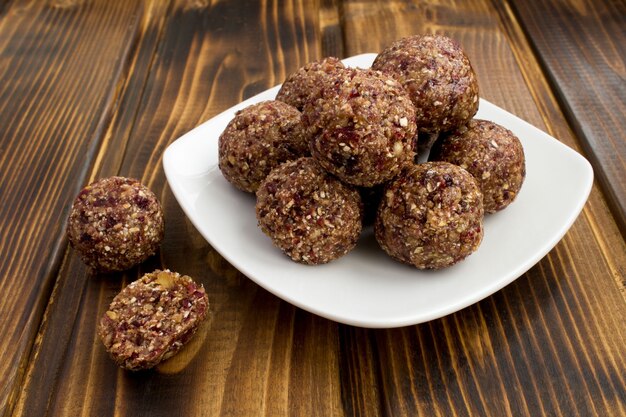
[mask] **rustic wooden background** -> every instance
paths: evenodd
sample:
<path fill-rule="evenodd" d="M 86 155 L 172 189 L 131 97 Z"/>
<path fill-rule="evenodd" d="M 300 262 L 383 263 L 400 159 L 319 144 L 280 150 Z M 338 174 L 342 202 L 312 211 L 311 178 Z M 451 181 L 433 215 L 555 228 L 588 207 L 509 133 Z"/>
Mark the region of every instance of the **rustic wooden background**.
<path fill-rule="evenodd" d="M 332 416 L 626 416 L 626 136 L 626 2 L 607 0 L 466 0 L 394 1 L 355 0 L 0 0 L 0 283 L 3 295 L 0 299 L 0 415 L 124 416 L 257 415 Z M 585 155 L 593 164 L 597 180 L 585 209 L 565 238 L 531 270 L 500 292 L 458 313 L 425 324 L 390 330 L 370 330 L 337 324 L 294 307 L 263 290 L 233 268 L 203 240 L 183 214 L 166 184 L 161 164 L 162 151 L 177 137 L 237 102 L 278 83 L 304 63 L 328 55 L 343 57 L 379 50 L 399 37 L 422 32 L 438 32 L 454 37 L 464 46 L 478 73 L 482 96 L 541 128 Z M 96 322 L 120 288 L 143 273 L 163 265 L 202 281 L 213 305 L 210 318 L 189 347 L 154 371 L 133 374 L 119 370 L 108 358 L 95 334 Z M 159 254 L 141 266 L 121 274 L 92 275 L 68 247 L 64 232 L 71 202 L 80 188 L 95 178 L 116 174 L 139 178 L 158 194 L 166 210 L 166 238 Z"/>

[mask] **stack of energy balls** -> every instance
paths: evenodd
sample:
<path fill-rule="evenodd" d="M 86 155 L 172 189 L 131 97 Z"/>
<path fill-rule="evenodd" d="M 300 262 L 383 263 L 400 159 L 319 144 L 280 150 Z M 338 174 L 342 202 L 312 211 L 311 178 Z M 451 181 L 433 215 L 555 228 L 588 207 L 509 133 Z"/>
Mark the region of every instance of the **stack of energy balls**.
<path fill-rule="evenodd" d="M 480 106 L 477 78 L 468 58 L 458 44 L 443 35 L 417 35 L 398 40 L 379 54 L 370 69 L 346 68 L 337 58 L 327 58 L 306 65 L 288 77 L 274 100 L 259 103 L 239 111 L 219 138 L 219 166 L 225 178 L 240 190 L 257 194 L 256 213 L 259 226 L 275 245 L 295 261 L 307 264 L 322 264 L 341 257 L 355 247 L 363 226 L 373 221 L 377 242 L 394 259 L 421 269 L 437 269 L 451 266 L 474 252 L 482 241 L 484 212 L 492 213 L 507 207 L 517 196 L 525 176 L 524 153 L 519 139 L 510 131 L 490 121 L 472 119 Z M 418 153 L 427 152 L 432 146 L 427 163 L 416 163 Z"/>

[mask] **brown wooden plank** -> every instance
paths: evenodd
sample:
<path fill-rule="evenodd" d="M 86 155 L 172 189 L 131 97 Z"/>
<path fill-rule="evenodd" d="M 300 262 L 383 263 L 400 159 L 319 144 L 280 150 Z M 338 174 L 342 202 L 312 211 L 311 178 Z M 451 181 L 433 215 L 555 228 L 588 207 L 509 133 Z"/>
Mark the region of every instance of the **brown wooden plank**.
<path fill-rule="evenodd" d="M 137 17 L 141 6 L 130 1 L 111 4 L 106 1 L 96 1 L 67 3 L 35 1 L 27 2 L 14 1 L 5 4 L 0 21 L 0 87 L 0 198 L 3 202 L 0 208 L 0 280 L 4 295 L 0 301 L 0 332 L 3 336 L 0 344 L 3 360 L 0 366 L 0 414 L 7 414 L 13 405 L 31 347 L 52 287 L 66 243 L 64 236 L 65 219 L 71 201 L 83 182 L 97 148 L 116 96 L 116 87 L 132 48 L 132 42 L 138 22 Z"/>
<path fill-rule="evenodd" d="M 557 93 L 557 97 L 571 126 L 579 137 L 605 193 L 622 232 L 626 238 L 626 142 L 623 130 L 626 120 L 626 3 L 621 1 L 601 0 L 520 1 L 510 0 L 511 7 L 527 34 L 528 38 Z"/>
<path fill-rule="evenodd" d="M 384 416 L 382 393 L 380 391 L 381 384 L 380 377 L 381 373 L 380 368 L 387 364 L 380 362 L 374 336 L 380 331 L 355 327 L 341 324 L 339 331 L 341 352 L 340 363 L 343 404 L 346 414 L 352 416 L 370 416 L 375 417 Z"/>
<path fill-rule="evenodd" d="M 344 48 L 344 38 L 341 17 L 341 4 L 340 0 L 321 0 L 319 16 L 320 16 L 320 29 L 322 56 L 327 57 L 329 56 L 343 58 L 345 57 Z"/>
<path fill-rule="evenodd" d="M 56 391 L 55 385 L 58 381 L 61 362 L 66 354 L 80 307 L 81 300 L 85 292 L 86 279 L 90 279 L 89 272 L 77 257 L 73 256 L 65 260 L 45 313 L 26 375 L 24 386 L 18 399 L 15 414 L 34 415 L 40 414 L 44 404 L 50 404 Z M 168 9 L 168 2 L 157 2 L 144 8 L 139 25 L 144 30 L 138 30 L 139 34 L 135 54 L 129 57 L 130 62 L 128 72 L 132 74 L 121 86 L 124 92 L 111 119 L 108 123 L 109 128 L 102 141 L 102 147 L 98 153 L 95 164 L 108 172 L 114 172 L 118 169 L 132 124 L 136 116 L 134 110 L 141 99 L 147 74 L 150 69 L 154 52 L 159 40 L 164 18 Z M 102 160 L 103 149 L 112 147 L 119 152 L 107 152 L 107 158 Z M 123 126 L 112 137 L 111 126 Z M 50 319 L 54 317 L 64 317 L 64 320 L 54 321 L 51 326 Z M 94 179 L 94 173 L 90 173 L 91 178 L 83 182 L 89 182 Z M 34 376 L 33 370 L 34 366 L 39 368 Z M 68 274 L 75 278 L 68 280 Z M 112 282 L 117 284 L 118 278 Z M 45 334 L 47 338 L 41 338 Z"/>
<path fill-rule="evenodd" d="M 91 177 L 100 177 L 116 173 L 139 177 L 156 192 L 165 207 L 166 235 L 160 254 L 141 266 L 126 273 L 90 277 L 71 250 L 62 268 L 46 318 L 15 415 L 207 415 L 343 415 L 341 398 L 337 325 L 302 311 L 274 297 L 240 274 L 210 247 L 187 220 L 166 185 L 160 163 L 162 151 L 173 140 L 205 120 L 249 96 L 280 82 L 287 73 L 320 55 L 318 5 L 310 1 L 264 2 L 254 5 L 244 1 L 208 3 L 176 1 L 168 8 L 155 1 L 146 6 L 137 49 L 118 107 L 107 131 Z M 188 348 L 152 372 L 132 374 L 119 370 L 108 358 L 95 334 L 96 322 L 116 292 L 129 281 L 156 267 L 166 267 L 191 275 L 203 283 L 211 300 L 211 318 Z"/>
<path fill-rule="evenodd" d="M 326 0 L 318 23 L 315 2 L 262 3 L 257 10 L 237 4 L 165 3 L 154 1 L 144 7 L 136 54 L 131 58 L 128 76 L 90 177 L 118 174 L 139 176 L 157 192 L 165 206 L 167 222 L 166 239 L 159 256 L 127 274 L 92 277 L 71 251 L 65 259 L 26 375 L 25 384 L 15 415 L 341 415 L 618 415 L 623 412 L 624 330 L 620 327 L 625 307 L 615 284 L 624 277 L 626 247 L 597 187 L 581 217 L 562 243 L 534 269 L 500 293 L 460 313 L 423 325 L 388 331 L 372 331 L 336 325 L 292 307 L 256 286 L 224 261 L 194 230 L 167 189 L 160 166 L 160 155 L 168 143 L 203 120 L 267 86 L 286 73 L 319 54 L 321 37 L 324 51 L 344 51 L 347 55 L 374 50 L 376 45 L 422 27 L 458 34 L 474 53 L 485 53 L 479 60 L 481 83 L 488 82 L 486 97 L 552 133 L 572 146 L 577 145 L 517 25 L 505 9 L 475 1 L 462 7 L 457 4 L 350 3 L 337 14 Z M 203 282 L 211 297 L 213 313 L 189 348 L 151 373 L 129 374 L 118 370 L 108 359 L 94 333 L 97 319 L 121 285 L 160 265 L 192 275 Z M 346 48 L 336 37 L 346 32 Z"/>
<path fill-rule="evenodd" d="M 626 336 L 622 322 L 626 309 L 620 289 L 624 288 L 623 278 L 626 271 L 625 244 L 599 190 L 595 188 L 582 215 L 560 244 L 536 266 L 508 287 L 485 300 L 456 314 L 422 325 L 376 333 L 376 357 L 381 365 L 381 395 L 385 414 L 410 416 L 519 415 L 581 415 L 616 416 L 625 414 L 626 381 L 624 377 Z M 459 40 L 468 53 L 478 73 L 482 96 L 558 137 L 568 145 L 579 148 L 538 64 L 516 22 L 512 21 L 504 5 L 478 0 L 464 2 L 442 1 L 432 2 L 406 1 L 375 2 L 354 0 L 343 2 L 343 16 L 347 55 L 376 51 L 397 38 L 415 33 L 430 32 L 445 33 Z M 371 347 L 355 344 L 354 357 L 368 358 Z M 351 377 L 365 384 L 368 376 L 356 372 Z"/>
<path fill-rule="evenodd" d="M 11 0 L 0 0 L 0 15 L 4 14 L 7 9 L 9 4 Z"/>

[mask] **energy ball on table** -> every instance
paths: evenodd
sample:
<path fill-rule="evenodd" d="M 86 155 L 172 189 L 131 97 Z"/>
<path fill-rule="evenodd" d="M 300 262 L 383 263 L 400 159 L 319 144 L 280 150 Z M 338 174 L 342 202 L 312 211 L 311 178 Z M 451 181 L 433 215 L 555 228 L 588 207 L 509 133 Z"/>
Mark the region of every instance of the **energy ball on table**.
<path fill-rule="evenodd" d="M 429 162 L 413 166 L 404 172 L 388 185 L 378 211 L 375 227 L 376 238 L 382 248 L 393 258 L 421 269 L 438 269 L 450 266 L 464 259 L 478 248 L 483 238 L 483 215 L 482 196 L 479 188 L 471 174 L 459 167 L 445 162 Z"/>
<path fill-rule="evenodd" d="M 250 106 L 238 112 L 219 138 L 219 168 L 226 179 L 236 187 L 244 191 L 254 193 L 259 185 L 271 170 L 284 162 L 304 156 L 309 155 L 308 143 L 304 135 L 300 112 L 292 106 L 279 101 L 265 101 Z"/>
<path fill-rule="evenodd" d="M 206 318 L 209 304 L 204 288 L 193 281 L 190 277 L 166 270 L 155 270 L 124 288 L 113 300 L 108 310 L 101 318 L 98 329 L 98 333 L 106 349 L 117 364 L 126 369 L 134 371 L 151 368 L 177 353 L 196 331 L 200 323 Z"/>
<path fill-rule="evenodd" d="M 479 94 L 477 78 L 468 58 L 458 44 L 450 38 L 439 35 L 417 35 L 398 40 L 379 54 L 371 67 L 391 75 L 405 87 L 417 109 L 416 123 L 420 132 L 430 133 L 451 130 L 468 122 L 477 113 L 479 102 Z"/>
<path fill-rule="evenodd" d="M 525 178 L 525 158 L 523 148 L 518 138 L 509 130 L 493 122 L 482 120 L 471 120 L 469 124 L 441 137 L 434 145 L 429 156 L 430 161 L 444 161 L 460 166 L 470 172 L 476 179 L 481 189 L 483 196 L 483 203 L 485 212 L 492 213 L 503 209 L 513 202 L 520 190 Z"/>
<path fill-rule="evenodd" d="M 319 98 L 321 92 L 328 79 L 328 75 L 334 72 L 346 68 L 338 58 L 328 57 L 318 61 L 312 62 L 307 64 L 290 75 L 283 84 L 276 96 L 276 100 L 284 102 L 302 111 L 306 103 L 313 101 Z"/>
<path fill-rule="evenodd" d="M 328 86 L 322 91 L 321 98 L 305 106 L 302 120 L 311 141 L 311 154 L 322 167 L 348 184 L 364 187 L 371 187 L 391 179 L 403 168 L 411 164 L 415 155 L 413 149 L 416 129 L 415 120 L 415 109 L 405 91 L 397 81 L 376 71 L 351 68 L 335 72 L 332 76 L 335 80 L 332 86 Z"/>
<path fill-rule="evenodd" d="M 122 271 L 140 263 L 155 253 L 163 238 L 164 224 L 162 208 L 154 193 L 135 179 L 116 176 L 98 180 L 81 190 L 74 202 L 70 213 L 67 233 L 70 243 L 79 253 L 83 261 L 95 270 L 101 272 Z"/>
<path fill-rule="evenodd" d="M 284 164 L 272 171 L 261 185 L 257 193 L 256 215 L 260 229 L 272 239 L 273 243 L 295 261 L 306 264 L 322 264 L 343 256 L 355 246 L 361 231 L 362 205 L 358 191 L 342 183 L 338 179 L 327 173 L 311 158 L 302 158 Z"/>

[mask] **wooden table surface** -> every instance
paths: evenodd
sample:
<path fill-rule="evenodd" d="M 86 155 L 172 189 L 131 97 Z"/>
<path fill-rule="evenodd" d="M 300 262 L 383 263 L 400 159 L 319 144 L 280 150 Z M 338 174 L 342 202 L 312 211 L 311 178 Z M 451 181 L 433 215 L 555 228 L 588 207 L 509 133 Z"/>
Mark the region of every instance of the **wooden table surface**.
<path fill-rule="evenodd" d="M 249 416 L 626 416 L 626 138 L 626 2 L 613 0 L 432 0 L 428 1 L 320 0 L 0 0 L 0 281 L 3 295 L 0 300 L 0 414 L 7 416 L 195 416 L 216 415 Z M 445 33 L 462 43 L 478 74 L 482 96 L 552 135 L 590 159 L 597 179 L 583 212 L 560 243 L 534 267 L 503 290 L 460 312 L 426 323 L 397 329 L 373 330 L 339 324 L 305 312 L 270 294 L 234 269 L 196 231 L 177 204 L 165 179 L 161 162 L 164 149 L 179 136 L 227 108 L 278 83 L 303 64 L 327 55 L 342 57 L 377 51 L 402 36 L 427 32 Z M 208 291 L 212 309 L 208 323 L 179 355 L 150 372 L 124 373 L 109 359 L 95 333 L 97 320 L 125 284 L 160 266 L 196 277 Z M 115 174 L 140 178 L 162 201 L 167 219 L 165 240 L 158 255 L 122 274 L 93 275 L 69 247 L 64 233 L 71 202 L 86 182 Z"/>

